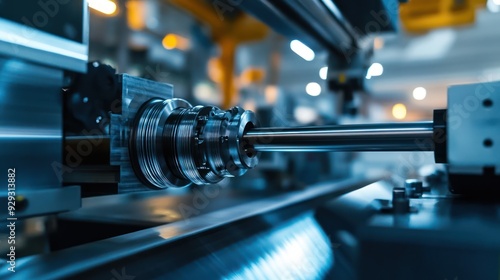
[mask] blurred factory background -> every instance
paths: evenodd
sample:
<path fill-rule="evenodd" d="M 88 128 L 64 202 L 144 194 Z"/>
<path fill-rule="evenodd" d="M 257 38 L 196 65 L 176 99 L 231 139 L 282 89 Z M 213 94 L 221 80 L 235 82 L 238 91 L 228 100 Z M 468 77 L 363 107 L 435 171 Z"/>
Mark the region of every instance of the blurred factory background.
<path fill-rule="evenodd" d="M 422 279 L 428 275 L 442 279 L 465 279 L 472 275 L 498 276 L 498 223 L 500 208 L 494 203 L 473 202 L 464 206 L 461 195 L 479 185 L 490 191 L 499 183 L 498 158 L 490 159 L 497 146 L 498 133 L 487 134 L 499 125 L 495 96 L 474 105 L 490 114 L 468 128 L 477 156 L 463 166 L 463 146 L 448 144 L 446 112 L 437 110 L 449 107 L 449 86 L 500 81 L 500 0 L 94 0 L 65 2 L 29 2 L 35 25 L 38 11 L 58 24 L 30 27 L 50 37 L 21 38 L 14 27 L 30 25 L 19 18 L 26 13 L 19 3 L 0 0 L 0 142 L 0 156 L 20 170 L 17 182 L 19 212 L 17 254 L 20 279 L 56 279 L 73 277 L 119 279 L 128 272 L 148 279 L 191 279 L 195 277 L 250 279 Z M 266 149 L 266 143 L 249 143 L 252 134 L 265 135 L 265 128 L 273 128 L 272 134 L 303 126 L 305 138 L 321 137 L 295 144 L 282 135 Z M 191 106 L 167 107 L 186 103 L 206 105 L 188 127 L 179 128 Z M 235 106 L 255 112 L 259 125 L 254 126 L 245 111 L 223 111 Z M 151 100 L 168 103 L 154 117 Z M 54 7 L 83 16 L 63 15 L 51 16 Z M 12 249 L 0 241 L 1 258 Z M 461 156 L 455 169 L 449 168 L 455 155 Z M 235 171 L 227 168 L 228 158 L 239 167 Z M 462 189 L 453 188 L 448 182 L 452 176 Z M 81 160 L 69 167 L 77 150 Z M 199 140 L 211 120 L 209 135 Z M 89 136 L 82 132 L 97 128 L 98 133 Z M 93 143 L 89 149 L 81 153 L 83 143 Z M 11 233 L 2 227 L 0 240 Z M 41 100 L 38 90 L 53 98 Z M 436 140 L 444 130 L 445 144 Z M 471 89 L 458 87 L 456 96 Z M 115 112 L 112 99 L 121 101 Z M 457 113 L 455 108 L 448 108 L 448 115 Z M 13 46 L 22 48 L 19 53 L 11 51 Z M 0 202 L 8 199 L 0 193 Z"/>
<path fill-rule="evenodd" d="M 462 6 L 451 1 L 413 1 L 414 8 L 419 14 L 413 18 L 409 12 L 400 17 L 407 22 L 405 26 L 401 19 L 394 23 L 396 31 L 384 31 L 384 24 L 393 26 L 382 12 L 363 25 L 357 29 L 363 51 L 373 50 L 373 56 L 369 58 L 362 87 L 354 96 L 355 114 L 343 114 L 336 89 L 327 86 L 329 49 L 315 43 L 308 45 L 297 43 L 297 39 L 279 33 L 243 9 L 244 1 L 162 1 L 158 0 L 128 1 L 90 1 L 90 60 L 99 60 L 116 68 L 121 72 L 173 84 L 176 96 L 187 100 L 194 104 L 212 104 L 225 108 L 235 104 L 264 115 L 263 126 L 287 126 L 332 124 L 396 122 L 431 120 L 434 109 L 445 108 L 447 87 L 451 85 L 494 81 L 500 78 L 498 63 L 500 59 L 498 47 L 500 18 L 498 1 L 468 1 Z M 284 170 L 289 167 L 285 161 L 292 161 L 307 184 L 331 176 L 342 177 L 370 172 L 390 171 L 404 177 L 417 175 L 420 166 L 433 163 L 433 155 L 415 156 L 410 153 L 388 153 L 383 156 L 378 153 L 313 155 L 293 155 L 294 159 L 284 160 L 284 154 L 259 166 Z M 322 166 L 324 176 L 309 172 Z M 229 82 L 225 71 L 232 73 Z M 346 159 L 355 163 L 347 166 Z M 310 179 L 306 174 L 314 174 Z M 422 25 L 425 20 L 430 24 Z"/>

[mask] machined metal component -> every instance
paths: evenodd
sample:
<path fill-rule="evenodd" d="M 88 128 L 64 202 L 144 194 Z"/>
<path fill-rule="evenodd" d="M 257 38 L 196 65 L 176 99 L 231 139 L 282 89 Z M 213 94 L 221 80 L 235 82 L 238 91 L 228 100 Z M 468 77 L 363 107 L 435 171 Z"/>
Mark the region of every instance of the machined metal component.
<path fill-rule="evenodd" d="M 394 187 L 392 191 L 392 200 L 393 202 L 398 199 L 405 199 L 406 197 L 406 193 L 404 188 L 398 187 Z"/>
<path fill-rule="evenodd" d="M 14 57 L 55 68 L 85 73 L 88 56 L 88 40 L 89 21 L 87 1 L 79 0 L 75 1 L 59 1 L 48 3 L 43 3 L 35 1 L 0 1 L 0 54 L 10 57 Z M 71 32 L 62 32 L 62 30 L 71 30 Z"/>
<path fill-rule="evenodd" d="M 258 161 L 257 154 L 242 141 L 245 131 L 256 126 L 256 119 L 253 113 L 238 107 L 225 111 L 213 106 L 200 106 L 192 107 L 187 101 L 175 98 L 166 100 L 155 98 L 144 104 L 136 116 L 131 130 L 129 148 L 130 156 L 135 173 L 143 183 L 154 188 L 181 187 L 194 183 L 199 185 L 212 184 L 216 183 L 227 177 L 241 176 L 249 169 L 254 167 Z"/>
<path fill-rule="evenodd" d="M 188 180 L 175 176 L 173 172 L 167 167 L 166 146 L 163 140 L 163 135 L 169 133 L 165 131 L 167 118 L 171 115 L 174 110 L 184 108 L 192 108 L 191 104 L 181 99 L 176 99 L 172 98 L 167 100 L 158 99 L 154 99 L 150 101 L 143 106 L 142 110 L 138 112 L 138 116 L 130 135 L 131 144 L 129 147 L 132 161 L 136 163 L 133 166 L 139 178 L 151 185 L 160 188 L 167 187 L 171 185 L 178 186 L 184 186 L 190 183 Z"/>
<path fill-rule="evenodd" d="M 410 203 L 409 199 L 405 197 L 406 198 L 398 198 L 392 201 L 392 209 L 394 214 L 404 214 L 409 213 L 411 209 L 410 207 Z"/>
<path fill-rule="evenodd" d="M 142 182 L 155 188 L 181 187 L 194 183 L 200 185 L 216 183 L 226 177 L 240 176 L 256 165 L 258 160 L 257 153 L 271 151 L 422 151 L 433 151 L 433 122 L 329 126 L 293 128 L 255 128 L 256 121 L 253 113 L 237 107 L 224 111 L 212 106 L 193 106 L 181 99 L 152 99 L 143 106 L 136 117 L 131 131 L 129 147 L 131 160 L 136 174 Z"/>
<path fill-rule="evenodd" d="M 423 187 L 423 183 L 421 180 L 415 179 L 409 179 L 405 180 L 405 187 L 409 195 L 413 198 L 417 198 L 422 196 L 424 190 Z"/>
<path fill-rule="evenodd" d="M 446 117 L 446 129 L 447 167 L 449 188 L 452 193 L 469 194 L 500 194 L 500 114 L 498 108 L 500 101 L 500 81 L 484 83 L 452 86 L 448 90 L 448 107 Z"/>
<path fill-rule="evenodd" d="M 447 118 L 448 126 L 447 130 L 448 158 L 448 162 L 450 165 L 450 172 L 455 173 L 475 175 L 483 175 L 485 168 L 493 169 L 491 173 L 500 176 L 500 131 L 500 116 L 498 108 L 500 101 L 500 82 L 491 82 L 487 83 L 451 86 L 448 90 L 448 103 Z"/>
<path fill-rule="evenodd" d="M 395 214 L 401 214 L 408 213 L 410 210 L 410 202 L 406 194 L 406 192 L 405 188 L 399 187 L 394 187 L 392 191 L 392 209 L 389 209 Z"/>
<path fill-rule="evenodd" d="M 401 123 L 350 125 L 324 126 L 318 127 L 278 128 L 263 128 L 253 129 L 249 131 L 243 137 L 246 142 L 257 151 L 262 152 L 267 151 L 284 151 L 288 152 L 299 151 L 315 152 L 336 151 L 431 151 L 434 149 L 433 140 L 433 126 L 432 122 L 416 122 L 412 123 Z"/>
<path fill-rule="evenodd" d="M 64 166 L 62 153 L 63 141 L 63 110 L 60 90 L 63 80 L 63 70 L 52 68 L 0 55 L 0 167 L 5 173 L 3 187 L 5 191 L 0 193 L 0 201 L 5 207 L 0 212 L 0 218 L 4 219 L 9 216 L 7 205 L 15 206 L 15 217 L 19 219 L 25 217 L 51 214 L 80 208 L 80 188 L 73 186 L 62 187 L 62 177 L 64 172 L 75 166 Z"/>

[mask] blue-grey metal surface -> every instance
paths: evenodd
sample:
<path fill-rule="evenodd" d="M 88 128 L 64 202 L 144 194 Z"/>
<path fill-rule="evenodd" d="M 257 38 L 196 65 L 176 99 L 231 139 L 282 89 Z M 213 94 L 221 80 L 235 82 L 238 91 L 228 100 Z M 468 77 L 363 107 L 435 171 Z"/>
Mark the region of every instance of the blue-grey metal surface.
<path fill-rule="evenodd" d="M 189 270 L 180 267 L 194 262 L 193 258 L 197 257 L 199 262 L 207 264 L 205 273 L 223 276 L 224 267 L 230 268 L 231 273 L 225 276 L 248 275 L 247 268 L 260 273 L 267 267 L 258 259 L 284 251 L 280 247 L 292 247 L 297 249 L 296 254 L 311 254 L 311 249 L 304 245 L 313 243 L 312 238 L 318 238 L 317 246 L 321 247 L 323 259 L 312 264 L 318 275 L 322 275 L 331 263 L 331 252 L 325 246 L 325 235 L 310 218 L 305 217 L 287 225 L 279 226 L 286 220 L 283 213 L 288 213 L 288 218 L 299 216 L 316 206 L 332 198 L 367 185 L 374 180 L 356 180 L 352 179 L 334 183 L 326 183 L 303 190 L 274 195 L 203 213 L 203 209 L 198 209 L 199 215 L 188 216 L 184 212 L 184 219 L 176 222 L 76 247 L 45 255 L 24 258 L 17 261 L 16 279 L 51 279 L 68 278 L 77 276 L 95 279 L 98 277 L 107 279 L 113 277 L 113 271 L 119 274 L 133 272 L 135 277 L 161 278 L 167 275 Z M 215 259 L 210 257 L 204 261 L 202 256 L 231 246 L 237 246 L 244 252 L 258 245 L 260 249 L 254 252 L 255 256 L 242 259 L 238 265 L 224 266 L 224 262 L 238 262 L 231 255 L 223 252 L 217 256 L 224 256 L 222 262 L 214 267 L 209 266 Z M 280 261 L 276 260 L 272 271 L 280 268 L 280 262 L 292 264 L 296 262 L 297 255 L 288 252 Z M 241 248 L 236 240 L 255 238 L 262 229 L 256 230 L 256 228 L 276 228 L 270 235 L 265 233 L 251 242 L 243 242 Z M 291 274 L 306 273 L 307 268 L 297 267 Z M 3 265 L 0 270 L 0 278 L 9 273 Z M 280 239 L 275 236 L 289 235 L 289 243 L 284 239 Z M 192 275 L 203 270 L 193 268 Z M 171 207 L 175 212 L 178 205 L 174 203 Z M 285 228 L 291 227 L 294 234 Z M 297 226 L 303 229 L 297 231 Z"/>
<path fill-rule="evenodd" d="M 342 18 L 340 12 L 332 13 L 320 0 L 306 1 L 299 0 L 285 1 L 259 0 L 261 1 L 241 1 L 241 7 L 270 26 L 278 32 L 286 36 L 290 39 L 297 39 L 314 49 L 326 48 L 331 50 L 335 50 L 340 53 L 345 49 L 358 45 L 349 28 L 345 28 L 350 24 Z M 334 2 L 329 4 L 335 6 Z"/>
<path fill-rule="evenodd" d="M 411 207 L 417 210 L 406 214 L 396 214 L 381 210 L 390 205 L 392 184 L 378 182 L 335 199 L 317 211 L 316 218 L 339 246 L 335 256 L 335 262 L 343 262 L 344 266 L 337 266 L 332 275 L 345 279 L 498 279 L 500 271 L 500 204 L 499 200 L 458 197 L 447 194 L 447 188 L 445 184 L 433 186 L 430 194 L 424 194 L 422 198 L 410 200 Z"/>
<path fill-rule="evenodd" d="M 64 71 L 23 62 L 19 60 L 0 57 L 0 170 L 6 173 L 8 168 L 16 168 L 16 185 L 19 191 L 35 190 L 41 188 L 54 188 L 61 185 L 60 174 L 51 166 L 62 162 L 62 123 L 63 119 L 62 112 L 62 101 L 61 88 Z"/>
<path fill-rule="evenodd" d="M 431 151 L 434 149 L 433 136 L 433 122 L 415 122 L 411 123 L 389 123 L 319 126 L 303 127 L 271 128 L 257 128 L 249 130 L 242 138 L 252 145 L 255 150 L 260 151 L 284 151 L 288 152 L 299 151 L 317 152 L 334 151 Z"/>
<path fill-rule="evenodd" d="M 88 13 L 87 0 L 70 3 L 67 1 L 53 1 L 49 3 L 41 1 L 24 1 L 17 6 L 11 1 L 8 3 L 0 3 L 0 8 L 7 9 L 3 6 L 10 8 L 14 5 L 16 10 L 11 13 L 19 13 L 21 9 L 24 13 L 23 18 L 16 19 L 18 22 L 2 18 L 0 14 L 0 54 L 3 55 L 19 58 L 33 62 L 58 68 L 81 72 L 85 72 L 87 68 L 86 65 L 88 58 Z M 67 22 L 56 22 L 61 18 L 59 15 L 69 9 L 73 9 L 76 2 L 80 3 L 79 10 L 82 15 L 83 22 L 74 26 Z M 62 26 L 70 33 L 81 33 L 81 40 L 73 40 L 52 34 L 48 32 L 50 26 Z M 72 28 L 81 28 L 81 30 L 76 31 L 71 31 Z"/>
<path fill-rule="evenodd" d="M 43 189 L 32 191 L 25 191 L 21 187 L 17 193 L 23 197 L 24 204 L 18 202 L 14 218 L 40 216 L 75 210 L 81 206 L 80 186 L 68 186 L 64 187 L 48 189 Z M 0 212 L 0 218 L 3 222 L 8 217 L 13 218 L 7 214 L 8 197 L 0 195 L 0 205 L 6 205 Z"/>
<path fill-rule="evenodd" d="M 448 162 L 450 165 L 450 172 L 464 174 L 475 174 L 479 175 L 483 174 L 483 169 L 487 167 L 493 168 L 496 175 L 500 175 L 500 110 L 498 106 L 500 105 L 500 82 L 489 82 L 477 84 L 459 85 L 449 87 L 447 97 L 448 101 L 447 120 L 447 148 Z"/>
<path fill-rule="evenodd" d="M 119 81 L 121 93 L 121 110 L 120 114 L 111 114 L 111 120 L 110 135 L 112 135 L 110 145 L 110 161 L 111 165 L 120 166 L 120 180 L 118 186 L 118 193 L 143 190 L 148 190 L 149 188 L 143 185 L 137 178 L 130 163 L 129 148 L 129 143 L 130 129 L 135 116 L 141 106 L 149 100 L 156 98 L 168 99 L 173 97 L 173 86 L 168 84 L 155 82 L 150 80 L 135 77 L 125 74 L 119 75 Z"/>
<path fill-rule="evenodd" d="M 0 201 L 6 201 L 8 193 L 7 184 L 7 169 L 15 169 L 15 195 L 24 196 L 27 202 L 27 206 L 22 208 L 17 205 L 15 217 L 31 216 L 40 213 L 51 213 L 65 211 L 79 207 L 80 203 L 79 188 L 62 190 L 62 172 L 68 172 L 68 166 L 63 166 L 62 151 L 63 147 L 62 128 L 63 115 L 61 90 L 63 75 L 63 70 L 56 69 L 29 63 L 17 59 L 0 57 L 0 170 L 5 173 L 5 188 L 0 194 Z M 5 217 L 7 213 L 7 201 L 0 211 L 0 217 Z M 49 203 L 45 210 L 39 203 Z M 59 203 L 54 198 L 67 199 Z"/>

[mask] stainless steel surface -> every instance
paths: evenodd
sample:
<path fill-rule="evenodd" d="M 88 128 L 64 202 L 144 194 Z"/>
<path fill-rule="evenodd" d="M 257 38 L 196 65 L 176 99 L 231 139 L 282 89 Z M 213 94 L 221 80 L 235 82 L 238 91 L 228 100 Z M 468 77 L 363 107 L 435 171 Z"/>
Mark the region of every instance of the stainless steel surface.
<path fill-rule="evenodd" d="M 313 49 L 318 49 L 321 47 L 335 51 L 339 54 L 338 58 L 343 60 L 348 57 L 341 55 L 357 45 L 357 39 L 348 22 L 342 16 L 332 1 L 326 5 L 321 0 L 307 1 L 298 0 L 288 1 L 260 1 L 242 1 L 241 5 L 243 9 L 267 24 L 280 33 L 290 38 L 298 39 Z"/>
<path fill-rule="evenodd" d="M 17 218 L 59 212 L 77 208 L 80 204 L 79 187 L 62 188 L 62 173 L 76 166 L 64 166 L 62 156 L 63 141 L 62 134 L 62 123 L 63 117 L 61 89 L 63 76 L 63 70 L 54 69 L 10 58 L 0 57 L 0 167 L 5 173 L 9 169 L 15 169 L 15 195 L 24 197 L 24 204 L 18 201 L 15 213 Z M 5 191 L 0 194 L 0 201 L 3 205 L 7 205 L 7 179 L 5 179 Z M 7 207 L 3 207 L 0 211 L 0 218 L 7 216 Z"/>
<path fill-rule="evenodd" d="M 334 267 L 333 279 L 471 279 L 498 279 L 499 274 L 500 230 L 500 207 L 498 200 L 486 199 L 467 199 L 463 197 L 455 197 L 449 194 L 447 185 L 440 183 L 433 186 L 431 194 L 426 194 L 421 198 L 410 200 L 414 211 L 404 214 L 396 215 L 383 211 L 390 201 L 393 184 L 382 181 L 349 193 L 333 200 L 317 210 L 316 215 L 317 220 L 328 234 L 338 243 L 338 248 L 335 252 L 335 260 L 337 264 L 347 259 L 352 261 L 345 268 L 341 265 Z"/>
<path fill-rule="evenodd" d="M 17 193 L 23 197 L 22 202 L 18 200 L 16 205 L 15 218 L 22 218 L 47 215 L 59 213 L 78 209 L 81 205 L 80 186 L 65 186 L 65 187 L 46 189 L 42 189 L 30 191 L 27 192 L 22 189 Z M 12 217 L 6 214 L 7 207 L 6 207 L 0 211 L 0 219 L 5 221 L 7 217 Z M 0 196 L 0 203 L 3 205 L 8 205 L 8 198 L 4 196 Z"/>
<path fill-rule="evenodd" d="M 331 2 L 329 4 L 330 7 L 334 7 L 337 13 L 331 13 L 320 0 L 293 0 L 284 2 L 291 8 L 299 13 L 303 18 L 321 38 L 326 41 L 328 45 L 325 46 L 331 49 L 338 49 L 342 51 L 356 45 L 355 35 L 348 22 L 344 19 L 339 10 L 335 7 L 335 3 Z"/>
<path fill-rule="evenodd" d="M 257 155 L 249 153 L 241 142 L 241 138 L 246 129 L 253 127 L 256 121 L 253 113 L 237 107 L 224 111 L 212 106 L 199 106 L 193 107 L 183 99 L 154 99 L 143 105 L 136 117 L 131 131 L 129 151 L 136 175 L 146 184 L 154 188 L 181 187 L 194 183 L 200 185 L 216 183 L 227 177 L 241 176 L 249 169 L 254 167 L 257 163 Z"/>
<path fill-rule="evenodd" d="M 394 187 L 392 191 L 392 200 L 393 202 L 398 199 L 402 199 L 406 198 L 406 195 L 405 188 L 398 187 Z"/>
<path fill-rule="evenodd" d="M 242 138 L 257 151 L 261 152 L 276 151 L 292 152 L 297 151 L 319 152 L 338 151 L 433 151 L 432 141 L 433 133 L 433 127 L 432 122 L 415 122 L 410 123 L 367 124 L 361 125 L 345 125 L 313 127 L 281 128 L 257 128 L 249 130 Z"/>
<path fill-rule="evenodd" d="M 305 214 L 291 220 L 278 224 L 274 224 L 274 228 L 265 230 L 258 235 L 250 236 L 243 240 L 238 240 L 224 248 L 217 250 L 212 249 L 220 240 L 211 242 L 209 241 L 202 245 L 210 254 L 177 269 L 173 269 L 169 272 L 160 272 L 158 278 L 165 277 L 171 279 L 203 279 L 210 278 L 238 280 L 236 279 L 328 279 L 328 274 L 334 265 L 334 249 L 328 236 L 315 220 L 312 212 L 306 212 Z"/>
<path fill-rule="evenodd" d="M 54 17 L 50 17 L 44 11 L 42 6 L 38 7 L 40 17 L 35 22 L 34 26 L 30 24 L 24 25 L 0 18 L 0 54 L 1 54 L 59 68 L 80 72 L 85 72 L 87 67 L 86 65 L 88 58 L 88 9 L 86 1 L 82 1 L 83 25 L 83 42 L 81 43 L 62 38 L 40 30 L 34 27 L 43 27 L 47 25 L 50 20 L 54 21 Z M 58 11 L 62 11 L 60 2 L 52 2 L 58 7 Z M 31 22 L 26 16 L 24 22 Z M 35 2 L 25 4 L 32 6 Z M 49 11 L 51 15 L 54 11 Z M 62 25 L 66 23 L 59 23 Z"/>
<path fill-rule="evenodd" d="M 117 100 L 116 104 L 120 104 L 119 111 L 111 113 L 110 135 L 112 135 L 110 143 L 110 164 L 113 166 L 119 166 L 120 170 L 120 179 L 118 185 L 118 193 L 149 190 L 136 176 L 130 161 L 129 147 L 130 133 L 130 128 L 139 109 L 150 100 L 155 98 L 168 99 L 173 98 L 173 86 L 168 84 L 155 82 L 150 80 L 135 77 L 122 73 L 119 77 L 119 81 L 121 93 L 121 100 Z"/>
<path fill-rule="evenodd" d="M 450 172 L 465 174 L 472 174 L 483 175 L 483 169 L 488 167 L 493 168 L 496 175 L 500 175 L 500 112 L 499 108 L 500 104 L 500 82 L 485 83 L 453 86 L 448 89 L 448 96 L 447 125 L 448 162 L 450 165 Z"/>
<path fill-rule="evenodd" d="M 76 276 L 91 279 L 102 278 L 107 279 L 113 270 L 121 271 L 122 267 L 127 267 L 128 271 L 135 271 L 137 277 L 140 274 L 146 278 L 173 273 L 181 267 L 180 263 L 184 257 L 191 257 L 197 254 L 201 244 L 209 244 L 203 241 L 218 233 L 214 241 L 219 246 L 226 242 L 230 244 L 235 236 L 240 239 L 250 232 L 257 223 L 247 220 L 253 218 L 259 219 L 260 223 L 265 222 L 274 227 L 279 222 L 283 222 L 284 216 L 291 217 L 302 214 L 306 211 L 333 198 L 368 185 L 376 180 L 366 179 L 352 179 L 334 183 L 325 183 L 303 190 L 284 193 L 236 204 L 206 213 L 203 208 L 191 215 L 183 216 L 183 220 L 165 225 L 147 229 L 116 237 L 63 250 L 56 253 L 23 258 L 18 260 L 16 264 L 16 276 L 20 279 L 51 279 L 68 278 Z M 228 227 L 237 223 L 249 222 L 236 231 Z M 9 272 L 5 267 L 5 263 L 0 266 L 0 277 L 4 277 Z M 145 258 L 161 259 L 161 262 L 154 261 L 144 265 Z M 174 211 L 179 211 L 179 205 L 175 204 L 162 206 L 169 207 Z M 193 198 L 193 205 L 196 206 L 196 193 Z M 187 242 L 183 243 L 187 238 L 197 238 Z M 199 236 L 211 230 L 206 236 Z M 271 243 L 275 243 L 277 239 L 272 239 Z"/>
<path fill-rule="evenodd" d="M 410 197 L 417 198 L 422 196 L 423 192 L 423 183 L 421 180 L 415 179 L 409 179 L 405 180 L 405 187 Z"/>
<path fill-rule="evenodd" d="M 62 181 L 60 172 L 62 167 L 62 103 L 61 88 L 64 71 L 28 63 L 15 59 L 8 59 L 0 56 L 0 168 L 4 173 L 9 168 L 16 168 L 16 184 L 19 191 L 36 190 L 42 188 L 55 188 L 61 186 Z"/>
<path fill-rule="evenodd" d="M 174 98 L 165 100 L 159 99 L 154 99 L 145 104 L 145 110 L 140 112 L 131 134 L 132 144 L 134 156 L 137 158 L 137 166 L 143 176 L 153 187 L 164 188 L 171 186 L 182 187 L 192 183 L 188 180 L 176 177 L 168 167 L 165 154 L 171 154 L 167 151 L 162 139 L 163 135 L 170 132 L 165 124 L 168 117 L 176 110 L 193 107 L 188 102 L 181 99 Z"/>

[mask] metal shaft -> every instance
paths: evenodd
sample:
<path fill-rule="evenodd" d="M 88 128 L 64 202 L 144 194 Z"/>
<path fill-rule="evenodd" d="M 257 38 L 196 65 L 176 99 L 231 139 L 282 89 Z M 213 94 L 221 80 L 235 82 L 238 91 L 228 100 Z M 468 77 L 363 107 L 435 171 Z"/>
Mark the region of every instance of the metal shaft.
<path fill-rule="evenodd" d="M 433 142 L 433 122 L 414 122 L 412 123 L 400 123 L 349 125 L 321 126 L 317 127 L 277 128 L 257 128 L 251 129 L 244 134 L 243 140 L 248 148 L 263 152 L 276 151 L 296 152 L 303 151 L 314 152 L 337 151 L 432 151 L 434 147 Z"/>

